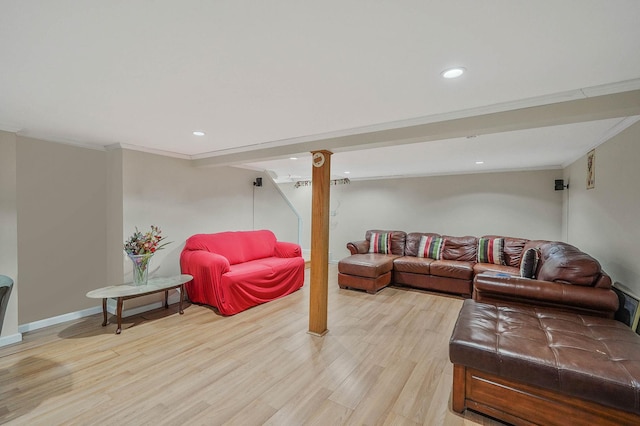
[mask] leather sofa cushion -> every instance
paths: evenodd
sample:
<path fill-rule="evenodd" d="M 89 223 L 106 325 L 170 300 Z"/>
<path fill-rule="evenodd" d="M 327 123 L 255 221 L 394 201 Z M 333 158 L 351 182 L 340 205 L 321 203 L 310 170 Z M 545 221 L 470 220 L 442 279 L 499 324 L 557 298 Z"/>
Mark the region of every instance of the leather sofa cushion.
<path fill-rule="evenodd" d="M 421 274 L 430 274 L 430 265 L 436 260 L 428 258 L 421 258 L 410 256 L 404 256 L 394 260 L 393 267 L 395 271 L 412 273 Z"/>
<path fill-rule="evenodd" d="M 401 256 L 394 255 L 376 254 L 368 254 L 358 254 L 352 255 L 342 260 L 338 264 L 338 271 L 343 274 L 354 275 L 363 277 L 374 278 L 391 271 L 393 267 L 393 260 Z"/>
<path fill-rule="evenodd" d="M 488 273 L 475 275 L 473 289 L 473 300 L 490 303 L 534 304 L 538 306 L 544 306 L 596 316 L 612 318 L 618 307 L 618 297 L 614 291 L 610 289 L 585 287 L 525 278 L 516 276 L 504 277 L 497 274 Z"/>
<path fill-rule="evenodd" d="M 368 243 L 371 239 L 371 234 L 375 232 L 376 233 L 392 233 L 391 244 L 391 250 L 393 255 L 403 256 L 405 252 L 406 232 L 402 231 L 382 230 L 367 230 L 365 234 L 365 239 Z"/>
<path fill-rule="evenodd" d="M 537 269 L 536 278 L 540 280 L 567 283 L 576 285 L 593 286 L 600 277 L 601 273 L 601 266 L 597 260 L 573 246 L 562 242 L 551 242 L 542 244 L 539 248 L 540 250 L 540 264 Z"/>
<path fill-rule="evenodd" d="M 405 256 L 411 256 L 418 257 L 418 251 L 420 243 L 422 236 L 426 236 L 437 237 L 441 235 L 436 233 L 430 233 L 412 232 L 407 234 L 406 240 L 405 251 Z"/>
<path fill-rule="evenodd" d="M 430 274 L 435 276 L 466 280 L 471 280 L 473 277 L 473 268 L 474 262 L 459 261 L 451 260 L 435 260 L 430 265 Z"/>
<path fill-rule="evenodd" d="M 473 300 L 465 300 L 450 340 L 449 353 L 452 363 L 470 367 L 516 381 L 556 391 L 634 413 L 640 413 L 640 337 L 625 325 L 614 320 L 564 312 L 542 308 L 479 303 Z"/>
<path fill-rule="evenodd" d="M 475 262 L 477 257 L 477 246 L 478 242 L 476 237 L 471 236 L 457 237 L 444 235 L 445 241 L 442 256 L 442 260 L 455 260 L 460 261 Z"/>
<path fill-rule="evenodd" d="M 480 238 L 504 238 L 504 256 L 505 264 L 509 266 L 519 268 L 525 244 L 530 240 L 520 238 L 516 238 L 494 235 L 485 235 Z"/>
<path fill-rule="evenodd" d="M 519 276 L 519 268 L 503 265 L 492 264 L 486 263 L 477 263 L 473 266 L 474 274 L 475 275 L 482 273 L 503 273 L 511 275 Z"/>

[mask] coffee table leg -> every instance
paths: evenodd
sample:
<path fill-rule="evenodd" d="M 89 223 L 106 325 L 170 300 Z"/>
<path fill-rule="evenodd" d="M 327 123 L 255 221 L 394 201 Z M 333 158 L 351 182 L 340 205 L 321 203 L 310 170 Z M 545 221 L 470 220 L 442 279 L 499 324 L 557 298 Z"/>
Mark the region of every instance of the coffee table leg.
<path fill-rule="evenodd" d="M 179 307 L 179 312 L 182 316 L 183 312 L 184 314 L 182 305 L 184 296 L 184 285 L 183 283 L 180 287 Z"/>
<path fill-rule="evenodd" d="M 120 334 L 121 332 L 122 311 L 123 303 L 123 298 L 118 296 L 117 301 L 117 327 L 116 334 Z"/>
<path fill-rule="evenodd" d="M 107 325 L 107 299 L 105 298 L 102 299 L 103 317 L 103 321 L 102 325 L 103 327 Z"/>
<path fill-rule="evenodd" d="M 165 309 L 168 309 L 168 290 L 165 290 L 165 306 L 164 304 Z"/>

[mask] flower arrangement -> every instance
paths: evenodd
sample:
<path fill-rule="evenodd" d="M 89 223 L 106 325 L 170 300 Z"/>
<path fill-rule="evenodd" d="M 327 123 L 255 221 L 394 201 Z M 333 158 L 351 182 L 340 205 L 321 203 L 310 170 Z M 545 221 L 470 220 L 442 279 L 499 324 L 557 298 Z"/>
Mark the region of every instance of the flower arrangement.
<path fill-rule="evenodd" d="M 143 255 L 152 254 L 161 249 L 171 242 L 160 244 L 166 237 L 161 236 L 161 231 L 159 227 L 151 225 L 151 230 L 145 233 L 140 232 L 136 226 L 134 234 L 124 243 L 124 251 L 129 255 Z"/>
<path fill-rule="evenodd" d="M 151 258 L 154 253 L 171 242 L 160 243 L 166 238 L 161 235 L 161 231 L 159 227 L 152 225 L 151 230 L 145 233 L 140 232 L 137 227 L 134 233 L 124 244 L 124 250 L 133 263 L 133 280 L 135 285 L 144 285 L 147 283 L 148 271 L 148 266 Z"/>

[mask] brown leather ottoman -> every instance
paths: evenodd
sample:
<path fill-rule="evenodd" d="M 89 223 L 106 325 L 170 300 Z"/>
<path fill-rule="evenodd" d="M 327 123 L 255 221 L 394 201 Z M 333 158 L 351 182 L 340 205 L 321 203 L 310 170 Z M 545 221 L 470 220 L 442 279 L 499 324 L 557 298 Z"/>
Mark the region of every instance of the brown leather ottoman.
<path fill-rule="evenodd" d="M 473 300 L 465 300 L 450 340 L 449 351 L 451 361 L 454 365 L 452 404 L 454 411 L 461 412 L 469 408 L 514 424 L 538 424 L 553 425 L 582 424 L 640 424 L 640 336 L 621 323 L 610 319 L 567 313 L 545 308 L 480 303 Z"/>
<path fill-rule="evenodd" d="M 390 284 L 391 280 L 391 271 L 393 268 L 393 260 L 401 256 L 396 255 L 382 254 L 370 253 L 372 254 L 356 254 L 342 260 L 338 263 L 338 283 L 341 288 L 353 288 L 367 291 L 369 293 L 374 294 L 380 289 Z"/>

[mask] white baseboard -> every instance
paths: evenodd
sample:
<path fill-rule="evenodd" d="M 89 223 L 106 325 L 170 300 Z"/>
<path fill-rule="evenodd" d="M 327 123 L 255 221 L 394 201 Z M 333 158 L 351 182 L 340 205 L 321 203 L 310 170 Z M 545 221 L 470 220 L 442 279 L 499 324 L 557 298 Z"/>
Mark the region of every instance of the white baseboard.
<path fill-rule="evenodd" d="M 102 312 L 102 306 L 98 306 L 78 311 L 44 319 L 21 325 L 18 328 L 19 332 L 23 333 L 54 325 L 88 316 Z"/>
<path fill-rule="evenodd" d="M 22 335 L 21 333 L 17 333 L 12 335 L 1 337 L 0 338 L 0 347 L 6 346 L 9 345 L 23 341 L 22 340 Z"/>
<path fill-rule="evenodd" d="M 102 313 L 102 305 L 94 307 L 41 320 L 21 325 L 19 325 L 18 330 L 21 333 L 32 331 L 46 327 L 81 318 L 96 314 Z M 123 318 L 162 307 L 165 302 L 157 302 L 129 309 L 124 309 L 122 314 Z M 107 311 L 115 316 L 116 310 L 116 303 L 115 299 L 107 299 Z M 168 297 L 168 304 L 179 303 L 179 289 Z M 3 346 L 4 341 L 1 339 L 6 339 L 15 336 L 19 336 L 19 340 L 11 341 L 7 344 L 18 342 L 22 340 L 22 334 L 8 336 L 0 339 L 0 346 Z"/>

